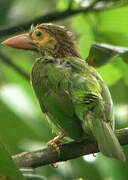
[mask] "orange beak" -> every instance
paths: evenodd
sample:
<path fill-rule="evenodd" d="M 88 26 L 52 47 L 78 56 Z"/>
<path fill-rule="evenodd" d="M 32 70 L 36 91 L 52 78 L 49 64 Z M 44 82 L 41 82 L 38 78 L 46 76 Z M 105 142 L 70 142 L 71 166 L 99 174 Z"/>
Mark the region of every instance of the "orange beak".
<path fill-rule="evenodd" d="M 22 35 L 18 35 L 8 39 L 2 42 L 2 44 L 3 44 L 10 47 L 19 49 L 30 50 L 37 51 L 37 50 L 36 46 L 32 40 L 29 36 L 28 34 L 20 34 Z"/>

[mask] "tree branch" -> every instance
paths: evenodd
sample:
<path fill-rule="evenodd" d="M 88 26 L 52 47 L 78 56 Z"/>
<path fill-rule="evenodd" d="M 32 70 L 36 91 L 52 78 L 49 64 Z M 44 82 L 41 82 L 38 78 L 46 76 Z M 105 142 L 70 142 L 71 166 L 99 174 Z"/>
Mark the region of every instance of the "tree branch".
<path fill-rule="evenodd" d="M 58 12 L 60 11 L 50 13 L 39 17 L 35 19 L 25 23 L 19 24 L 14 26 L 1 29 L 0 30 L 0 36 L 7 35 L 11 35 L 17 32 L 21 32 L 29 29 L 32 24 L 38 24 L 47 22 L 51 22 L 59 20 L 64 19 L 71 16 L 76 15 L 76 14 L 85 12 L 87 13 L 94 10 L 95 5 L 99 2 L 99 0 L 95 0 L 93 3 L 86 7 L 75 9 L 67 9 L 66 11 Z"/>
<path fill-rule="evenodd" d="M 60 154 L 59 156 L 53 147 L 52 149 L 52 147 L 39 150 L 32 152 L 27 152 L 23 153 L 13 156 L 13 159 L 18 167 L 21 168 L 25 167 L 28 168 L 35 168 L 53 163 L 64 161 L 76 158 L 81 156 L 98 152 L 98 148 L 96 143 L 89 141 L 85 140 L 84 143 L 72 142 L 60 145 Z M 116 134 L 122 146 L 123 145 L 127 145 L 128 143 L 128 128 L 126 128 L 124 129 L 118 130 L 117 129 Z"/>
<path fill-rule="evenodd" d="M 27 80 L 28 80 L 29 82 L 30 78 L 29 74 L 28 74 L 21 69 L 20 67 L 13 63 L 11 59 L 3 53 L 1 51 L 0 54 L 0 61 L 1 61 L 11 67 L 21 75 Z"/>
<path fill-rule="evenodd" d="M 72 9 L 68 8 L 67 10 L 63 11 L 58 11 L 50 13 L 47 14 L 39 17 L 35 19 L 31 20 L 28 22 L 23 23 L 9 27 L 1 28 L 0 31 L 0 37 L 2 37 L 4 35 L 11 35 L 15 33 L 22 32 L 28 30 L 32 24 L 38 24 L 48 22 L 53 22 L 59 20 L 64 19 L 71 16 L 76 15 L 80 13 L 87 13 L 93 11 L 91 12 L 106 10 L 113 8 L 122 7 L 128 4 L 126 3 L 119 4 L 121 5 L 119 6 L 118 4 L 113 6 L 108 6 L 106 2 L 105 6 L 104 4 L 97 7 L 96 5 L 101 1 L 99 0 L 95 0 L 93 3 L 88 6 L 80 8 L 74 9 Z"/>

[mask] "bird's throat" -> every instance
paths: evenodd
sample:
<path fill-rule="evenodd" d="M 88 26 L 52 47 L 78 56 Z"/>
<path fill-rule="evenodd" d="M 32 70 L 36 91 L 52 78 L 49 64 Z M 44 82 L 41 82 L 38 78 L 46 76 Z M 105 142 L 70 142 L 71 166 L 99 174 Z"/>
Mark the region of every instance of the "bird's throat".
<path fill-rule="evenodd" d="M 47 48 L 43 50 L 41 48 L 40 51 L 42 57 L 45 56 L 50 56 L 55 58 L 59 58 L 72 57 L 76 57 L 81 58 L 80 54 L 78 52 L 77 48 L 75 47 L 61 46 L 57 45 L 53 48 Z"/>

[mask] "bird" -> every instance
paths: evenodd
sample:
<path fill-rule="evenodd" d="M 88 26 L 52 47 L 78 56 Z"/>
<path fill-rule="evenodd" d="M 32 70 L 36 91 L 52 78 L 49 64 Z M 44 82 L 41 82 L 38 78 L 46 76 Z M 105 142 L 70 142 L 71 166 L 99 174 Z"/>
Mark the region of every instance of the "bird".
<path fill-rule="evenodd" d="M 52 129 L 57 135 L 55 138 L 48 142 L 48 146 L 54 146 L 59 154 L 59 145 L 64 137 L 72 141 L 82 142 L 86 139 L 97 142 L 99 150 L 102 154 L 110 158 L 114 158 L 120 160 L 125 161 L 125 155 L 121 146 L 114 132 L 114 126 L 113 103 L 111 95 L 108 88 L 100 75 L 93 66 L 89 65 L 88 61 L 84 60 L 79 53 L 76 41 L 72 33 L 63 26 L 50 23 L 44 23 L 34 26 L 32 25 L 28 33 L 15 36 L 8 39 L 3 42 L 4 45 L 14 48 L 34 51 L 39 54 L 39 58 L 36 59 L 32 68 L 31 77 L 31 83 L 35 94 L 39 102 L 42 111 L 45 115 Z"/>

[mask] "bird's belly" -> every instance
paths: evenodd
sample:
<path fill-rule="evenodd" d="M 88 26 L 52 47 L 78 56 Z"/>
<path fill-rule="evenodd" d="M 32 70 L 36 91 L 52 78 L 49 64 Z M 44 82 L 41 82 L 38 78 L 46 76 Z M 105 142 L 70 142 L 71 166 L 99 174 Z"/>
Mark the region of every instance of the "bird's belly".
<path fill-rule="evenodd" d="M 72 139 L 77 140 L 81 139 L 83 135 L 83 129 L 82 129 L 80 120 L 73 114 L 72 109 L 70 102 L 64 102 L 66 101 L 62 96 L 60 99 L 60 96 L 54 92 L 51 92 L 46 98 L 42 99 L 43 105 L 44 105 L 46 109 L 46 113 L 50 120 L 50 124 L 52 124 L 53 131 L 54 129 L 56 133 L 61 132 L 62 132 Z"/>

